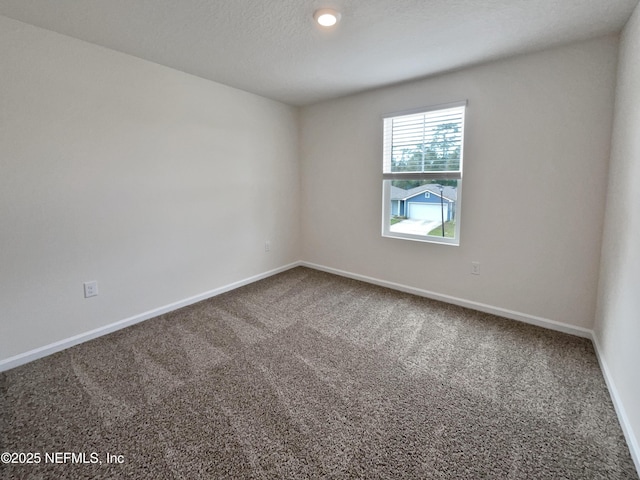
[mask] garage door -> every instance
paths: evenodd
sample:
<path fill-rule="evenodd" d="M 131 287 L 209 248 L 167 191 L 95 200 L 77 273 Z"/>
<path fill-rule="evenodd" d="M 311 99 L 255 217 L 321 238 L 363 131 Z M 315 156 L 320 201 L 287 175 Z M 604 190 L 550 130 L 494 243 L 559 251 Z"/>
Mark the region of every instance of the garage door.
<path fill-rule="evenodd" d="M 441 221 L 441 206 L 437 204 L 411 203 L 410 201 L 408 209 L 408 217 L 411 219 L 437 221 Z M 444 209 L 445 220 L 447 215 L 446 209 L 447 207 L 445 204 Z"/>

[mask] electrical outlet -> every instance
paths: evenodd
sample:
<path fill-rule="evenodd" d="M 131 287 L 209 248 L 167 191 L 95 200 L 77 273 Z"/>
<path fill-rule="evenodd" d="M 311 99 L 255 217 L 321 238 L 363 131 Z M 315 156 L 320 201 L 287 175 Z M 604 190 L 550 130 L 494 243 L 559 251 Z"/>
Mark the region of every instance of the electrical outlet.
<path fill-rule="evenodd" d="M 474 261 L 472 261 L 471 264 L 471 274 L 476 275 L 480 275 L 480 262 Z"/>
<path fill-rule="evenodd" d="M 265 252 L 269 252 L 271 249 L 271 245 L 269 240 L 265 241 L 265 245 L 264 246 Z"/>
<path fill-rule="evenodd" d="M 99 295 L 98 294 L 98 288 L 97 281 L 89 281 L 91 282 L 86 282 L 82 285 L 84 285 L 84 297 L 87 298 L 95 296 Z"/>

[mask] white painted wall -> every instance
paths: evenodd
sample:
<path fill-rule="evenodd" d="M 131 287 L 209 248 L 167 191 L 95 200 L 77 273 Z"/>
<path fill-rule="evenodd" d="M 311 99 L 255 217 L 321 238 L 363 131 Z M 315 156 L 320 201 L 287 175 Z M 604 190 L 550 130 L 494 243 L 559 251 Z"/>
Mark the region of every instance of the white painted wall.
<path fill-rule="evenodd" d="M 607 37 L 513 58 L 433 78 L 317 104 L 301 110 L 302 212 L 303 261 L 501 308 L 589 329 L 593 327 L 613 108 L 617 50 L 617 37 Z M 465 164 L 462 204 L 461 246 L 457 247 L 381 238 L 382 114 L 468 99 L 466 123 Z M 471 261 L 481 261 L 481 276 L 470 275 Z"/>
<path fill-rule="evenodd" d="M 303 109 L 299 125 L 296 110 L 278 103 L 0 16 L 0 362 L 17 355 L 302 259 L 309 262 L 587 328 L 593 326 L 615 80 L 617 39 L 609 37 L 502 61 L 434 78 L 327 102 Z M 640 289 L 640 187 L 640 78 L 640 7 L 623 32 L 619 62 L 615 120 L 595 331 L 602 356 L 626 416 L 636 451 L 640 427 Z M 469 99 L 461 244 L 460 248 L 381 238 L 381 114 L 464 99 Z M 99 280 L 100 296 L 83 300 L 82 281 Z M 481 276 L 469 275 L 471 260 L 481 261 Z M 298 165 L 298 132 L 301 139 L 301 170 Z M 272 252 L 263 252 L 266 239 L 271 241 Z"/>
<path fill-rule="evenodd" d="M 621 36 L 609 181 L 601 260 L 601 271 L 595 332 L 601 359 L 613 384 L 612 390 L 625 413 L 628 439 L 635 454 L 636 465 L 640 472 L 640 182 L 640 5 L 627 24 Z"/>
<path fill-rule="evenodd" d="M 0 360 L 268 271 L 299 259 L 299 186 L 297 110 L 285 105 L 0 16 Z M 98 280 L 100 296 L 84 300 L 82 282 Z M 271 239 L 271 253 L 264 252 L 264 240 Z"/>

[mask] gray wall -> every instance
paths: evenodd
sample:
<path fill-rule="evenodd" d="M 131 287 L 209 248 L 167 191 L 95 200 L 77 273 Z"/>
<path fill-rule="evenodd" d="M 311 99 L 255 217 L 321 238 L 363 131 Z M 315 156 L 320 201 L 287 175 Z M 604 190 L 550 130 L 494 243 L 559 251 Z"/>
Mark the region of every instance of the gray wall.
<path fill-rule="evenodd" d="M 638 8 L 624 31 L 620 50 L 613 147 L 611 141 L 618 38 L 607 37 L 487 64 L 442 76 L 317 104 L 298 111 L 288 106 L 2 17 L 0 30 L 0 361 L 297 261 L 305 261 L 585 329 L 595 328 L 600 353 L 635 452 L 640 428 L 640 347 L 640 251 L 637 247 L 640 232 L 640 148 L 640 12 Z M 468 104 L 460 248 L 381 238 L 381 114 L 466 99 Z M 83 299 L 82 281 L 99 280 L 99 297 Z M 481 276 L 470 276 L 470 261 L 481 261 Z M 608 159 L 611 153 L 611 172 L 607 194 Z M 271 252 L 264 252 L 264 241 L 271 240 Z"/>
<path fill-rule="evenodd" d="M 0 16 L 0 354 L 2 360 L 282 266 L 299 259 L 299 180 L 297 111 L 291 107 Z M 82 282 L 98 280 L 100 296 L 84 300 Z M 264 241 L 271 240 L 271 251 L 265 254 Z"/>
<path fill-rule="evenodd" d="M 621 37 L 609 183 L 603 241 L 597 321 L 595 327 L 595 333 L 601 360 L 610 380 L 610 391 L 622 408 L 623 426 L 632 445 L 637 467 L 640 471 L 640 233 L 640 7 L 636 7 L 635 12 L 625 28 Z"/>
<path fill-rule="evenodd" d="M 302 236 L 303 260 L 320 265 L 504 309 L 587 329 L 593 328 L 614 98 L 618 37 L 607 37 L 513 58 L 434 78 L 317 104 L 302 109 Z M 382 115 L 386 113 L 468 99 L 461 217 L 461 243 L 459 247 L 421 243 L 381 237 Z M 470 275 L 471 261 L 481 261 L 481 276 Z"/>

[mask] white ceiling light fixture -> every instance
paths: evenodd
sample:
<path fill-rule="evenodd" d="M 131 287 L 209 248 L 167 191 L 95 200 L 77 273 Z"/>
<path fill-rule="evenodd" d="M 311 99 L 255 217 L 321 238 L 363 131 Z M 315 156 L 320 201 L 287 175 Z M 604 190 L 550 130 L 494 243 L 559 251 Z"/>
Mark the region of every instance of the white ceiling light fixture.
<path fill-rule="evenodd" d="M 336 25 L 339 21 L 341 17 L 340 13 L 333 9 L 327 8 L 322 8 L 324 9 L 319 9 L 314 12 L 314 18 L 316 22 L 320 25 L 324 27 L 330 27 Z"/>

